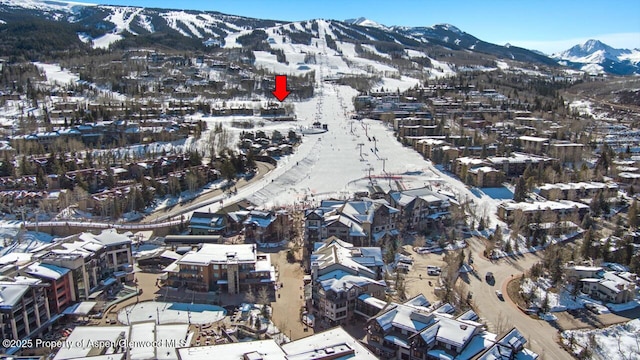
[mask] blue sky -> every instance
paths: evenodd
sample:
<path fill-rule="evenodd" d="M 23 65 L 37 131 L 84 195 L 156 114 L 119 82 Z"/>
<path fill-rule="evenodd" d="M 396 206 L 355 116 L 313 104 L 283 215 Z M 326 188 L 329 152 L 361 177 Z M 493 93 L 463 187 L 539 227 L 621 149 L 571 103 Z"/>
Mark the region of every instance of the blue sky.
<path fill-rule="evenodd" d="M 640 48 L 640 0 L 629 1 L 613 0 L 607 1 L 585 0 L 574 1 L 564 0 L 551 1 L 547 0 L 484 0 L 452 1 L 402 0 L 383 1 L 345 0 L 304 1 L 280 0 L 230 0 L 220 1 L 210 0 L 180 1 L 158 0 L 100 0 L 96 3 L 104 4 L 217 11 L 229 14 L 292 21 L 319 18 L 343 20 L 349 18 L 365 17 L 385 25 L 428 26 L 438 23 L 449 23 L 483 40 L 499 44 L 509 43 L 543 51 L 549 53 L 562 50 L 594 37 L 614 47 Z"/>

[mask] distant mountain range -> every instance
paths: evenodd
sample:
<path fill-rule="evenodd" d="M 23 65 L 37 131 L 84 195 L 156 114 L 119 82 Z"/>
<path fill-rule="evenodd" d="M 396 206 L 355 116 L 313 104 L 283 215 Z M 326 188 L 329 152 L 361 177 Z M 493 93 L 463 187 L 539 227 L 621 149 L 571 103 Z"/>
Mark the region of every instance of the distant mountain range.
<path fill-rule="evenodd" d="M 124 40 L 126 44 L 153 44 L 181 48 L 211 45 L 223 45 L 255 30 L 263 30 L 289 24 L 283 29 L 300 41 L 318 36 L 317 20 L 313 20 L 291 23 L 284 21 L 258 19 L 229 15 L 208 11 L 177 10 L 120 6 L 95 5 L 61 1 L 13 0 L 0 0 L 0 31 L 6 26 L 4 34 L 17 38 L 15 43 L 19 43 L 23 36 L 22 31 L 26 24 L 34 19 L 52 21 L 67 25 L 67 30 L 77 32 L 76 46 L 81 46 L 80 42 L 96 48 L 105 48 L 119 40 Z M 430 27 L 388 27 L 364 18 L 345 21 L 329 20 L 331 35 L 335 41 L 345 41 L 366 44 L 380 43 L 397 44 L 407 48 L 418 48 L 439 47 L 445 50 L 463 50 L 492 55 L 500 58 L 551 65 L 556 65 L 552 59 L 529 50 L 516 47 L 506 47 L 489 43 L 476 38 L 451 25 L 441 24 Z M 18 30 L 11 28 L 12 23 L 21 25 Z M 29 37 L 36 36 L 34 32 Z"/>
<path fill-rule="evenodd" d="M 585 71 L 591 73 L 610 73 L 620 75 L 640 74 L 640 49 L 635 49 L 631 50 L 625 49 L 617 49 L 605 44 L 600 41 L 591 39 L 582 44 L 576 45 L 567 50 L 552 55 L 551 57 L 558 60 L 560 64 Z"/>
<path fill-rule="evenodd" d="M 581 50 L 573 48 L 565 52 L 549 57 L 541 53 L 507 44 L 503 46 L 490 43 L 477 38 L 449 24 L 438 24 L 428 27 L 386 26 L 365 18 L 351 19 L 343 21 L 331 20 L 313 20 L 294 22 L 251 18 L 224 14 L 215 12 L 85 4 L 73 2 L 28 0 L 0 0 L 0 56 L 11 56 L 16 49 L 26 51 L 29 59 L 39 52 L 63 51 L 120 46 L 124 48 L 132 46 L 149 46 L 170 48 L 178 50 L 202 50 L 209 46 L 254 46 L 259 45 L 270 36 L 286 36 L 290 42 L 312 44 L 312 39 L 321 37 L 318 27 L 320 23 L 328 27 L 324 33 L 334 41 L 338 41 L 372 45 L 377 51 L 393 58 L 407 49 L 467 57 L 469 53 L 474 54 L 474 61 L 479 65 L 493 64 L 496 58 L 550 66 L 565 65 L 575 68 L 595 69 L 616 74 L 638 73 L 638 51 L 612 49 L 598 42 L 585 47 Z M 592 55 L 602 50 L 603 55 Z"/>

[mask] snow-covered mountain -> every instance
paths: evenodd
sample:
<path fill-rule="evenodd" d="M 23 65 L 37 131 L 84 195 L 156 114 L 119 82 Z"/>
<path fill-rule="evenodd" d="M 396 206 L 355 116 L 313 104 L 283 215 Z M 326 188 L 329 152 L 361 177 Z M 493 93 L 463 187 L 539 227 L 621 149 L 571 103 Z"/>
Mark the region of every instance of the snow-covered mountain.
<path fill-rule="evenodd" d="M 363 26 L 372 27 L 383 29 L 387 29 L 387 27 L 372 20 L 368 19 L 364 17 L 359 17 L 361 18 L 353 19 L 346 19 L 344 22 L 348 24 Z"/>
<path fill-rule="evenodd" d="M 4 49 L 11 49 L 22 42 L 37 40 L 45 30 L 33 31 L 27 35 L 21 32 L 25 26 L 35 22 L 45 28 L 51 27 L 43 21 L 55 22 L 64 37 L 49 33 L 46 42 L 49 46 L 73 45 L 76 49 L 88 46 L 95 48 L 106 48 L 118 42 L 122 47 L 137 46 L 161 46 L 178 49 L 199 49 L 209 46 L 237 47 L 264 41 L 271 43 L 277 38 L 285 37 L 292 43 L 310 44 L 326 34 L 335 41 L 362 44 L 364 49 L 384 57 L 400 55 L 408 49 L 419 51 L 438 49 L 444 51 L 456 50 L 475 53 L 481 63 L 490 63 L 496 58 L 550 65 L 556 65 L 554 60 L 526 49 L 511 46 L 507 47 L 485 42 L 449 24 L 439 24 L 429 27 L 408 27 L 386 26 L 365 18 L 352 19 L 347 21 L 321 20 L 329 26 L 322 36 L 318 30 L 319 19 L 291 23 L 284 21 L 257 19 L 223 14 L 218 12 L 162 9 L 127 6 L 114 6 L 87 4 L 67 1 L 13 0 L 0 0 L 0 27 L 6 27 L 11 31 L 3 32 L 4 39 L 0 39 L 0 56 Z"/>
<path fill-rule="evenodd" d="M 569 49 L 559 53 L 553 54 L 552 58 L 557 59 L 561 64 L 577 68 L 592 73 L 609 73 L 621 75 L 640 74 L 640 50 L 636 49 L 631 50 L 614 48 L 597 40 L 590 39 L 583 44 L 575 45 Z"/>

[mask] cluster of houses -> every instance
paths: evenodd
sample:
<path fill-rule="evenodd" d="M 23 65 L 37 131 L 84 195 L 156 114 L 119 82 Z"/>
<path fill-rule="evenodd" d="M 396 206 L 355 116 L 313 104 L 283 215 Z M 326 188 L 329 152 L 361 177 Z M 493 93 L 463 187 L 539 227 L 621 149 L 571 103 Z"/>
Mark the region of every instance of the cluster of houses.
<path fill-rule="evenodd" d="M 192 166 L 188 154 L 162 156 L 151 160 L 143 160 L 105 169 L 89 167 L 83 159 L 64 158 L 65 166 L 78 169 L 68 171 L 62 174 L 49 174 L 40 183 L 36 176 L 6 177 L 0 178 L 0 209 L 6 213 L 20 213 L 24 207 L 44 209 L 56 213 L 70 204 L 68 199 L 72 189 L 79 186 L 86 190 L 90 195 L 77 200 L 77 208 L 97 216 L 109 217 L 127 211 L 127 205 L 132 203 L 131 196 L 135 195 L 134 188 L 143 191 L 140 180 L 144 178 L 156 187 L 148 186 L 144 191 L 151 191 L 145 202 L 160 192 L 164 194 L 188 190 L 195 184 L 190 184 L 189 174 L 196 175 L 191 177 L 197 180 L 197 187 L 218 179 L 221 172 L 209 165 L 200 165 Z M 35 167 L 43 169 L 45 173 L 52 171 L 54 162 L 63 160 L 46 157 L 31 157 L 28 161 L 32 162 Z"/>
<path fill-rule="evenodd" d="M 479 359 L 510 358 L 536 359 L 538 355 L 524 348 L 526 341 L 523 335 L 514 328 L 503 334 L 490 334 L 474 312 L 470 311 L 458 316 L 453 315 L 455 309 L 449 304 L 432 305 L 422 294 L 402 303 L 386 302 L 387 283 L 382 279 L 383 262 L 381 249 L 377 247 L 359 247 L 333 236 L 315 244 L 315 250 L 311 256 L 311 272 L 307 286 L 311 287 L 310 296 L 307 300 L 307 308 L 313 311 L 314 321 L 335 325 L 352 324 L 357 321 L 363 321 L 367 330 L 366 343 L 371 352 L 382 358 L 440 359 L 444 358 Z"/>
<path fill-rule="evenodd" d="M 167 119 L 131 120 L 102 121 L 71 126 L 62 124 L 55 130 L 44 132 L 37 132 L 21 135 L 14 135 L 10 139 L 13 146 L 19 148 L 26 143 L 39 143 L 46 152 L 55 141 L 67 142 L 73 140 L 79 141 L 88 146 L 107 146 L 113 144 L 124 145 L 144 143 L 149 143 L 155 141 L 172 141 L 185 138 L 194 133 L 201 123 L 186 121 L 182 118 Z"/>
<path fill-rule="evenodd" d="M 437 227 L 448 220 L 450 216 L 449 207 L 456 201 L 447 195 L 425 188 L 419 188 L 400 191 L 391 191 L 386 194 L 380 192 L 371 194 L 374 198 L 362 198 L 358 200 L 323 200 L 317 208 L 307 210 L 305 214 L 305 242 L 312 244 L 334 236 L 359 246 L 367 244 L 380 244 L 383 238 L 398 236 L 400 228 L 407 230 L 433 228 Z"/>
<path fill-rule="evenodd" d="M 0 257 L 0 333 L 3 339 L 11 339 L 16 340 L 39 337 L 48 330 L 62 317 L 68 314 L 73 316 L 79 302 L 86 304 L 83 308 L 87 311 L 97 304 L 93 301 L 104 293 L 108 293 L 119 284 L 133 280 L 133 261 L 131 247 L 132 241 L 130 235 L 120 234 L 113 230 L 105 230 L 99 234 L 83 233 L 74 235 L 40 247 L 29 253 L 13 252 Z"/>
<path fill-rule="evenodd" d="M 274 243 L 279 243 L 284 239 L 289 238 L 289 234 L 292 220 L 287 212 L 283 210 L 279 211 L 270 211 L 256 210 L 249 203 L 242 205 L 236 204 L 237 209 L 233 210 L 226 208 L 216 213 L 194 212 L 191 217 L 188 224 L 189 230 L 191 235 L 221 235 L 237 233 L 244 233 L 245 239 L 259 244 Z"/>
<path fill-rule="evenodd" d="M 261 156 L 277 157 L 292 154 L 294 147 L 300 140 L 299 136 L 292 130 L 285 137 L 281 133 L 279 137 L 275 135 L 276 132 L 272 133 L 271 138 L 267 138 L 266 134 L 262 137 L 258 137 L 259 133 L 255 133 L 249 132 L 241 134 L 241 138 L 239 144 L 239 148 L 246 154 L 251 154 L 255 156 Z"/>
<path fill-rule="evenodd" d="M 527 341 L 524 335 L 514 327 L 502 334 L 495 334 L 488 331 L 476 313 L 471 310 L 457 316 L 453 315 L 455 309 L 449 304 L 431 304 L 423 295 L 419 295 L 403 303 L 389 303 L 364 295 L 358 297 L 357 312 L 367 320 L 367 343 L 374 352 L 383 358 L 416 359 L 536 359 L 539 355 L 523 347 Z"/>

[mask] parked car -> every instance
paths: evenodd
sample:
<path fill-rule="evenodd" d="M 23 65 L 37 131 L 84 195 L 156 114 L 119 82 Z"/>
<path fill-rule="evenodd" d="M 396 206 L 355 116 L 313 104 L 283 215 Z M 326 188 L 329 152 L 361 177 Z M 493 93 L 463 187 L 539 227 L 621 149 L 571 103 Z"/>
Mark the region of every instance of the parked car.
<path fill-rule="evenodd" d="M 584 307 L 588 310 L 596 314 L 598 314 L 600 313 L 598 307 L 596 305 L 589 303 L 585 303 Z"/>
<path fill-rule="evenodd" d="M 441 268 L 437 266 L 429 265 L 427 267 L 427 274 L 432 276 L 436 276 L 440 274 L 441 272 Z"/>

